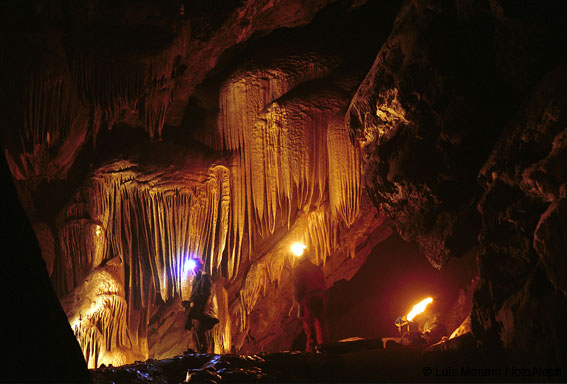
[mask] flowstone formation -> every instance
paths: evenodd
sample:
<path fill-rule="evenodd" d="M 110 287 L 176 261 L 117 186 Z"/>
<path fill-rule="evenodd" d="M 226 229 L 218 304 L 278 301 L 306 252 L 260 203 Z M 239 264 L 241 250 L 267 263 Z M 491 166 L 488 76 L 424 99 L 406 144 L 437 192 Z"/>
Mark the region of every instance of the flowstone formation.
<path fill-rule="evenodd" d="M 189 153 L 184 147 L 166 143 L 154 143 L 150 147 L 132 148 L 133 155 L 105 163 L 90 175 L 58 218 L 59 242 L 61 253 L 52 276 L 90 366 L 131 362 L 134 356 L 166 357 L 155 351 L 147 332 L 163 333 L 155 316 L 162 306 L 172 306 L 171 311 L 180 312 L 178 301 L 190 299 L 191 277 L 186 267 L 190 257 L 204 261 L 204 270 L 215 278 L 224 306 L 219 307 L 219 325 L 214 329 L 215 353 L 237 350 L 289 349 L 298 321 L 287 318 L 291 305 L 291 271 L 294 262 L 289 251 L 289 245 L 298 240 L 308 244 L 315 262 L 322 264 L 329 276 L 356 255 L 360 266 L 372 246 L 389 235 L 390 231 L 385 227 L 376 232 L 383 221 L 366 200 L 364 218 L 360 214 L 359 154 L 350 141 L 340 113 L 348 104 L 343 92 L 330 82 L 319 84 L 312 90 L 289 86 L 290 92 L 281 91 L 283 97 L 261 95 L 272 88 L 263 86 L 240 92 L 250 98 L 226 98 L 236 83 L 230 79 L 220 90 L 219 134 L 227 130 L 246 132 L 245 127 L 254 125 L 253 134 L 241 140 L 243 148 L 235 147 L 231 156 L 193 148 Z M 126 290 L 119 283 L 107 300 L 91 300 L 91 307 L 69 304 L 69 294 L 82 300 L 93 292 L 81 282 L 96 280 L 91 271 L 95 268 L 108 268 L 109 259 L 115 257 L 126 275 L 122 280 Z M 167 353 L 181 353 L 191 345 L 191 336 L 178 324 L 186 318 L 180 315 L 171 320 L 178 325 L 163 338 L 183 340 Z M 310 67 L 298 59 L 290 68 L 297 73 Z M 238 78 L 244 83 L 255 83 L 249 72 L 241 71 Z M 287 337 L 273 332 L 273 325 L 283 323 L 287 333 Z M 276 66 L 272 72 L 283 78 L 289 75 Z M 238 120 L 243 114 L 250 120 L 248 126 Z M 267 104 L 253 113 L 258 100 Z M 162 338 L 155 347 L 161 350 Z M 79 316 L 86 321 L 74 321 Z"/>
<path fill-rule="evenodd" d="M 181 2 L 110 5 L 78 2 L 66 7 L 33 4 L 20 9 L 29 19 L 25 35 L 10 37 L 10 43 L 27 47 L 25 57 L 11 56 L 2 64 L 17 75 L 6 79 L 7 88 L 24 96 L 18 100 L 2 98 L 13 109 L 7 119 L 15 129 L 3 133 L 3 150 L 39 240 L 49 274 L 89 367 L 120 365 L 139 360 L 170 357 L 196 347 L 194 335 L 184 327 L 187 315 L 181 303 L 190 298 L 192 278 L 188 260 L 199 258 L 214 281 L 213 294 L 219 324 L 212 330 L 210 353 L 274 351 L 289 349 L 300 328 L 297 316 L 289 314 L 292 304 L 291 272 L 295 261 L 288 248 L 295 241 L 307 243 L 314 262 L 322 265 L 330 286 L 337 280 L 353 276 L 373 247 L 392 232 L 361 188 L 360 153 L 343 120 L 349 102 L 371 62 L 372 52 L 385 37 L 396 5 L 372 5 L 359 2 L 230 2 L 213 11 L 205 3 Z M 375 12 L 384 24 L 377 28 L 368 23 Z M 194 113 L 193 105 L 204 103 L 203 113 Z M 358 39 L 361 32 L 377 41 Z"/>

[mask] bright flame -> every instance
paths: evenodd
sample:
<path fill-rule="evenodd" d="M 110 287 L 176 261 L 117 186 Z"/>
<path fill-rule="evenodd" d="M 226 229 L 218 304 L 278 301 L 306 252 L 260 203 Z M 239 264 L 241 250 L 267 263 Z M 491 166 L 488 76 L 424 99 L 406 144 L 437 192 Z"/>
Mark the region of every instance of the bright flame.
<path fill-rule="evenodd" d="M 293 243 L 291 247 L 291 251 L 294 255 L 298 257 L 302 255 L 307 246 L 301 243 Z"/>
<path fill-rule="evenodd" d="M 408 321 L 411 321 L 414 317 L 423 312 L 424 312 L 428 304 L 429 304 L 434 300 L 430 297 L 423 300 L 419 303 L 413 306 L 412 310 L 410 312 L 406 317 Z"/>

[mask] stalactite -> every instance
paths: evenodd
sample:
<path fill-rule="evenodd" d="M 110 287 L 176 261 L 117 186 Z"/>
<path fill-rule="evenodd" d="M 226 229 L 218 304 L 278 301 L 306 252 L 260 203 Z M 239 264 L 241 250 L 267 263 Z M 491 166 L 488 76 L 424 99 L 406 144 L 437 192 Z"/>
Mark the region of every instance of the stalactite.
<path fill-rule="evenodd" d="M 77 138 L 78 143 L 72 145 L 80 145 L 81 140 L 86 134 L 86 123 L 83 118 L 83 107 L 77 99 L 70 79 L 64 74 L 50 70 L 49 58 L 46 58 L 47 62 L 44 67 L 31 71 L 26 75 L 25 82 L 22 88 L 23 123 L 19 133 L 19 148 L 12 154 L 6 149 L 6 155 L 13 175 L 20 180 L 39 175 L 45 175 L 55 167 L 60 166 L 57 172 L 64 174 L 72 162 L 65 163 L 65 156 L 73 156 L 76 150 L 65 150 L 69 153 L 58 153 L 62 158 L 54 158 L 53 154 L 64 145 L 65 140 Z M 81 134 L 77 134 L 81 130 Z"/>
<path fill-rule="evenodd" d="M 77 84 L 81 98 L 86 102 L 99 108 L 108 116 L 112 116 L 117 108 L 121 105 L 132 105 L 144 90 L 147 84 L 155 74 L 148 79 L 148 75 L 146 65 L 142 64 L 134 65 L 126 60 L 120 61 L 102 59 L 92 54 L 86 54 L 75 58 L 72 62 L 72 75 Z"/>
<path fill-rule="evenodd" d="M 360 181 L 360 149 L 351 143 L 348 130 L 343 119 L 338 120 L 336 119 L 329 123 L 327 134 L 327 148 L 329 160 L 329 199 L 333 217 L 339 216 L 347 225 L 351 225 L 354 221 L 358 214 L 360 202 L 360 190 L 361 186 Z"/>
<path fill-rule="evenodd" d="M 319 210 L 309 214 L 307 225 L 308 243 L 314 255 L 315 262 L 319 264 L 320 262 L 324 265 L 328 256 L 331 252 L 332 246 L 332 240 L 331 235 L 333 232 L 330 228 L 330 221 L 327 212 Z"/>
<path fill-rule="evenodd" d="M 119 161 L 98 170 L 64 212 L 70 219 L 61 220 L 60 237 L 62 272 L 56 285 L 65 287 L 66 293 L 84 279 L 86 274 L 104 260 L 116 256 L 125 263 L 128 308 L 127 319 L 129 334 L 133 344 L 147 354 L 147 325 L 155 291 L 165 301 L 177 296 L 189 300 L 191 276 L 185 265 L 191 257 L 203 260 L 207 272 L 217 277 L 227 268 L 237 273 L 238 265 L 223 259 L 231 222 L 231 179 L 229 169 L 222 165 L 213 165 L 203 170 L 197 168 L 191 172 L 184 171 L 177 174 L 144 174 L 133 162 Z M 88 348 L 91 354 L 97 353 L 97 344 L 90 343 Z M 102 333 L 110 332 L 99 319 Z M 94 338 L 93 334 L 86 331 L 81 337 Z M 225 334 L 218 334 L 224 344 L 228 342 Z M 235 254 L 235 249 L 229 249 L 226 254 Z M 240 247 L 233 242 L 232 247 Z"/>
<path fill-rule="evenodd" d="M 171 96 L 173 89 L 173 84 L 172 80 L 176 59 L 185 55 L 186 43 L 184 34 L 180 32 L 166 47 L 162 52 L 147 54 L 120 54 L 109 57 L 91 52 L 77 54 L 71 62 L 72 75 L 78 87 L 80 96 L 84 102 L 94 107 L 94 114 L 107 123 L 108 127 L 112 128 L 113 122 L 119 119 L 123 110 L 141 114 L 138 118 L 142 121 L 146 130 L 151 138 L 160 137 L 165 120 L 165 116 L 171 102 Z M 141 110 L 137 110 L 139 101 L 143 101 Z"/>
<path fill-rule="evenodd" d="M 331 58 L 311 53 L 303 55 L 274 60 L 270 64 L 270 69 L 258 68 L 253 65 L 245 66 L 231 76 L 222 87 L 219 101 L 218 136 L 220 142 L 215 145 L 216 149 L 237 150 L 240 156 L 240 169 L 241 175 L 237 176 L 242 185 L 242 196 L 247 196 L 245 202 L 250 251 L 252 250 L 253 240 L 252 234 L 258 224 L 260 233 L 265 233 L 273 231 L 276 205 L 269 206 L 271 214 L 266 213 L 266 219 L 263 219 L 264 213 L 263 195 L 253 195 L 252 187 L 257 184 L 253 179 L 256 172 L 266 172 L 265 166 L 275 166 L 273 162 L 268 164 L 254 162 L 255 145 L 263 145 L 266 141 L 278 139 L 272 135 L 265 135 L 260 139 L 262 143 L 257 142 L 258 138 L 253 131 L 258 116 L 264 107 L 301 83 L 328 75 L 337 65 L 337 61 Z M 270 186 L 271 199 L 275 191 L 273 187 L 278 182 L 272 178 Z M 256 223 L 258 211 L 262 218 Z M 255 168 L 261 164 L 261 168 Z"/>
<path fill-rule="evenodd" d="M 230 181 L 231 188 L 230 201 L 229 230 L 227 234 L 227 250 L 228 250 L 226 263 L 227 273 L 227 277 L 230 281 L 236 276 L 240 262 L 242 247 L 241 249 L 246 225 L 246 211 L 245 188 L 245 182 L 242 177 L 240 157 L 234 157 L 231 164 Z"/>
<path fill-rule="evenodd" d="M 146 97 L 144 109 L 145 110 L 144 117 L 144 125 L 149 134 L 150 138 L 160 137 L 165 121 L 166 112 L 171 102 L 172 86 L 170 85 L 156 92 L 152 92 L 148 97 Z"/>

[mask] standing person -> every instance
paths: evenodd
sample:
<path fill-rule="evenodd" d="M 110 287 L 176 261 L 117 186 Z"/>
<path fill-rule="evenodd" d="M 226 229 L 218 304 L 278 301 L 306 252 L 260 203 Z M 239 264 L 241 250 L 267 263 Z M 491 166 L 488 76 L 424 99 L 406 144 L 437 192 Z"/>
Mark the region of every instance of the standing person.
<path fill-rule="evenodd" d="M 322 344 L 328 340 L 328 334 L 326 320 L 326 309 L 324 293 L 326 289 L 326 285 L 324 275 L 322 269 L 318 266 L 314 265 L 309 259 L 308 254 L 303 254 L 294 269 L 293 274 L 294 295 L 296 301 L 299 305 L 300 315 L 306 336 L 306 352 L 313 352 L 316 345 Z"/>
<path fill-rule="evenodd" d="M 195 325 L 194 329 L 196 334 L 197 350 L 200 353 L 208 353 L 208 347 L 207 334 L 219 321 L 217 317 L 214 298 L 212 294 L 212 288 L 213 284 L 212 277 L 208 274 L 203 272 L 203 264 L 197 259 L 195 269 L 195 276 L 192 285 L 191 297 L 186 306 L 189 310 L 188 316 L 185 328 L 189 330 L 193 330 L 193 325 Z"/>

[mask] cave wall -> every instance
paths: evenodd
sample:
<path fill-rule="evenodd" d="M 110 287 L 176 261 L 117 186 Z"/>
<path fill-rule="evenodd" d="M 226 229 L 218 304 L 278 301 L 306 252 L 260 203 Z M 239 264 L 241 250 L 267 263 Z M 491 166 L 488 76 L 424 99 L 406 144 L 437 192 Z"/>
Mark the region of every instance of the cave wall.
<path fill-rule="evenodd" d="M 565 157 L 565 65 L 561 65 L 544 78 L 527 98 L 520 111 L 508 127 L 481 171 L 479 178 L 485 190 L 479 204 L 484 224 L 479 238 L 484 250 L 479 257 L 479 265 L 483 279 L 476 294 L 477 305 L 473 324 L 487 342 L 494 342 L 494 331 L 498 332 L 498 341 L 510 349 L 533 350 L 543 361 L 564 358 L 566 335 L 561 326 L 566 319 L 565 274 L 564 248 L 565 240 L 564 207 L 565 174 L 559 165 Z"/>
<path fill-rule="evenodd" d="M 2 148 L 23 205 L 35 231 L 48 273 L 90 366 L 172 356 L 194 346 L 191 335 L 183 328 L 184 316 L 180 302 L 188 297 L 191 286 L 184 267 L 188 257 L 200 257 L 215 279 L 221 322 L 212 336 L 218 353 L 288 350 L 297 334 L 299 321 L 288 313 L 291 306 L 289 277 L 294 263 L 287 248 L 292 241 L 307 241 L 314 261 L 322 265 L 329 285 L 354 276 L 373 248 L 391 234 L 390 225 L 406 240 L 415 243 L 433 266 L 440 269 L 465 254 L 477 256 L 480 278 L 473 302 L 472 321 L 474 334 L 482 347 L 544 351 L 552 343 L 549 359 L 564 359 L 562 324 L 565 318 L 564 216 L 565 178 L 560 165 L 564 155 L 564 52 L 559 47 L 564 38 L 559 1 L 466 0 L 385 2 L 296 0 L 290 1 L 252 1 L 204 2 L 200 1 L 144 2 L 4 2 L 1 64 L 2 68 L 4 123 Z M 534 310 L 543 304 L 554 311 Z"/>
<path fill-rule="evenodd" d="M 459 1 L 455 2 L 408 1 L 398 14 L 391 34 L 380 50 L 372 68 L 353 99 L 347 117 L 348 124 L 362 144 L 364 182 L 375 203 L 384 209 L 403 238 L 417 243 L 434 266 L 441 268 L 449 259 L 477 249 L 480 279 L 475 295 L 472 322 L 474 332 L 483 346 L 541 352 L 541 360 L 565 361 L 564 336 L 558 323 L 564 321 L 565 297 L 562 286 L 564 233 L 561 218 L 561 187 L 566 180 L 554 165 L 561 157 L 562 149 L 562 74 L 566 54 L 556 46 L 566 38 L 558 12 L 560 2 Z M 551 352 L 542 353 L 548 344 L 555 345 Z"/>

